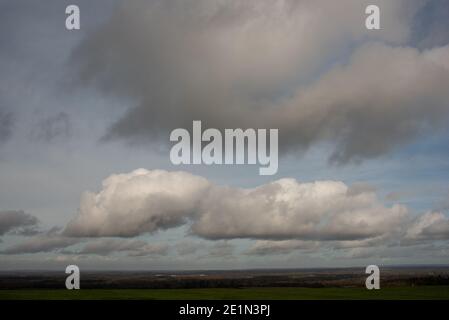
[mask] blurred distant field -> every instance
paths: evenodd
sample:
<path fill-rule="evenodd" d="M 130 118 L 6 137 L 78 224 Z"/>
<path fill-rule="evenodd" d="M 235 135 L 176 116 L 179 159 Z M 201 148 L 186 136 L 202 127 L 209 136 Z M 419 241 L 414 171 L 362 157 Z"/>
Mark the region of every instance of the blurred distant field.
<path fill-rule="evenodd" d="M 449 300 L 449 286 L 416 286 L 412 287 L 400 287 L 382 288 L 378 290 L 368 290 L 364 288 L 292 288 L 286 287 L 244 288 L 240 289 L 232 288 L 174 289 L 86 289 L 76 290 L 54 289 L 34 289 L 0 290 L 0 300 L 69 300 L 73 299 L 80 300 L 125 299 L 154 300 L 158 299 L 163 300 L 204 300 L 211 299 L 224 300 L 228 299 L 243 300 L 314 300 L 334 299 L 339 300 L 369 299 L 396 300 L 437 299 Z"/>

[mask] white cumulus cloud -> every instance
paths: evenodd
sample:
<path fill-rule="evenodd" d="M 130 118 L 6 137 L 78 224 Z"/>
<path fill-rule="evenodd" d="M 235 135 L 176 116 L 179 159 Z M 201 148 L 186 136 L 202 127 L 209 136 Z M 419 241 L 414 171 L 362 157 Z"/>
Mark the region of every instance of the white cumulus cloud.
<path fill-rule="evenodd" d="M 186 224 L 190 226 L 190 233 L 208 239 L 226 239 L 243 238 L 266 239 L 350 240 L 375 237 L 397 230 L 407 213 L 407 209 L 402 205 L 385 206 L 378 200 L 375 193 L 369 190 L 354 192 L 343 182 L 333 181 L 320 181 L 309 183 L 301 183 L 293 179 L 282 179 L 253 188 L 248 189 L 219 186 L 201 177 L 180 171 L 174 172 L 140 169 L 127 174 L 112 175 L 103 182 L 103 188 L 98 193 L 86 192 L 82 198 L 78 215 L 67 226 L 63 234 L 82 237 L 87 236 L 93 237 L 110 236 L 130 237 L 175 227 Z"/>
<path fill-rule="evenodd" d="M 113 175 L 104 180 L 102 190 L 97 193 L 87 192 L 82 195 L 78 216 L 68 224 L 64 234 L 82 236 L 117 236 L 126 237 L 178 226 L 186 223 L 186 219 L 196 212 L 202 193 L 211 185 L 206 179 L 183 172 L 169 172 L 161 170 L 148 171 L 141 168 L 128 174 L 121 174 Z"/>

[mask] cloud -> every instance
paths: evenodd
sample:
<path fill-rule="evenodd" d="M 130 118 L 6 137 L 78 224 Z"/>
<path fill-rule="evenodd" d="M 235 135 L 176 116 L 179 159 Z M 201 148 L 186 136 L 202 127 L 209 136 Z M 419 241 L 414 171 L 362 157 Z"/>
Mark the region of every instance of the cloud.
<path fill-rule="evenodd" d="M 449 240 L 449 220 L 443 213 L 439 212 L 428 212 L 416 218 L 414 222 L 408 229 L 405 235 L 404 239 L 407 241 L 432 240 Z"/>
<path fill-rule="evenodd" d="M 35 217 L 22 211 L 0 211 L 0 236 L 10 232 L 15 232 L 21 234 L 28 234 L 32 233 L 38 223 L 38 219 Z"/>
<path fill-rule="evenodd" d="M 90 255 L 107 256 L 117 253 L 123 253 L 130 257 L 160 256 L 169 254 L 170 247 L 163 243 L 150 243 L 144 240 L 127 238 L 177 227 L 184 226 L 188 234 L 210 240 L 225 240 L 216 242 L 211 246 L 205 246 L 204 242 L 180 242 L 174 248 L 179 255 L 192 255 L 199 251 L 207 253 L 198 257 L 232 257 L 235 249 L 232 239 L 257 239 L 243 254 L 257 256 L 287 254 L 297 251 L 308 254 L 324 250 L 341 251 L 344 256 L 363 257 L 373 251 L 384 256 L 408 247 L 429 243 L 435 240 L 449 240 L 449 220 L 442 212 L 431 212 L 411 217 L 407 208 L 401 205 L 384 206 L 378 199 L 374 188 L 365 184 L 356 184 L 350 186 L 338 181 L 321 181 L 302 183 L 290 178 L 281 179 L 252 188 L 240 188 L 217 185 L 201 177 L 179 171 L 150 170 L 139 169 L 126 174 L 115 174 L 104 180 L 102 189 L 96 193 L 88 192 L 82 197 L 79 214 L 70 221 L 62 232 L 60 228 L 53 228 L 7 248 L 0 252 L 9 255 L 44 252 L 59 252 L 74 255 Z M 36 218 L 21 211 L 4 212 L 0 214 L 1 234 L 13 232 L 38 223 Z M 64 249 L 83 242 L 81 249 Z M 100 237 L 85 242 L 87 237 Z M 442 251 L 445 246 L 435 249 Z"/>
<path fill-rule="evenodd" d="M 32 138 L 38 141 L 51 142 L 57 140 L 63 140 L 69 138 L 71 134 L 72 129 L 72 125 L 68 114 L 64 112 L 60 112 L 56 114 L 45 118 L 39 121 L 35 126 L 31 132 Z"/>
<path fill-rule="evenodd" d="M 303 140 L 307 144 L 322 139 L 335 142 L 331 160 L 342 163 L 351 160 L 362 160 L 387 153 L 395 147 L 409 142 L 423 133 L 433 133 L 446 127 L 449 111 L 449 93 L 447 89 L 449 82 L 449 46 L 419 52 L 417 49 L 402 47 L 395 48 L 377 43 L 370 43 L 357 49 L 347 64 L 335 67 L 310 86 L 299 89 L 295 96 L 280 109 L 272 113 L 287 138 L 293 143 Z"/>
<path fill-rule="evenodd" d="M 190 128 L 193 120 L 201 120 L 210 128 L 279 128 L 281 150 L 302 150 L 322 141 L 335 143 L 330 160 L 341 163 L 379 156 L 411 141 L 424 130 L 434 132 L 445 125 L 449 107 L 449 94 L 446 89 L 449 82 L 448 47 L 441 47 L 422 52 L 404 46 L 409 41 L 413 18 L 423 5 L 423 1 L 375 1 L 382 9 L 382 31 L 368 31 L 364 24 L 364 7 L 373 1 L 271 1 L 267 0 L 175 1 L 137 1 L 117 8 L 110 20 L 84 41 L 74 55 L 81 83 L 93 84 L 106 92 L 129 98 L 131 106 L 106 134 L 106 139 L 124 139 L 141 142 L 159 138 L 167 142 L 168 132 L 177 127 Z"/>
<path fill-rule="evenodd" d="M 13 113 L 2 109 L 1 105 L 0 108 L 0 143 L 6 142 L 10 137 L 12 133 L 12 129 L 14 122 L 14 118 Z"/>
<path fill-rule="evenodd" d="M 80 254 L 86 254 L 107 255 L 118 252 L 127 252 L 131 256 L 163 255 L 166 255 L 168 251 L 168 246 L 163 244 L 149 244 L 145 241 L 140 240 L 118 239 L 100 239 L 89 242 L 77 253 Z"/>
<path fill-rule="evenodd" d="M 247 250 L 245 254 L 252 255 L 258 255 L 262 256 L 266 255 L 270 255 L 287 254 L 293 251 L 301 250 L 312 251 L 316 251 L 319 247 L 319 242 L 315 241 L 289 240 L 273 241 L 258 241 Z"/>
<path fill-rule="evenodd" d="M 39 234 L 17 244 L 11 246 L 0 252 L 0 254 L 21 254 L 47 252 L 59 252 L 68 255 L 78 256 L 87 255 L 108 256 L 115 253 L 125 252 L 129 256 L 137 257 L 141 256 L 164 255 L 168 253 L 169 247 L 167 244 L 159 243 L 149 243 L 144 240 L 116 238 L 102 238 L 93 240 L 86 243 L 84 238 L 68 237 L 61 233 L 61 228 L 55 227 L 47 231 Z M 80 243 L 84 243 L 81 249 L 65 249 Z"/>
<path fill-rule="evenodd" d="M 66 235 L 85 236 L 111 236 L 130 237 L 136 235 L 179 226 L 186 223 L 186 219 L 195 213 L 202 195 L 210 185 L 206 179 L 184 172 L 169 172 L 161 170 L 148 171 L 141 168 L 128 174 L 113 175 L 103 181 L 103 189 L 98 193 L 85 192 L 82 197 L 78 216 L 69 223 L 64 232 Z"/>
<path fill-rule="evenodd" d="M 396 246 L 400 243 L 396 239 L 400 238 L 402 229 L 397 233 L 393 234 L 384 235 L 377 237 L 366 239 L 359 240 L 339 241 L 332 242 L 329 246 L 333 249 L 344 249 L 342 250 L 349 249 L 358 248 L 373 247 L 377 247 L 385 245 L 392 246 Z"/>
<path fill-rule="evenodd" d="M 205 247 L 204 243 L 200 242 L 184 241 L 177 243 L 175 247 L 176 251 L 179 256 L 191 255 L 196 253 L 200 250 L 203 250 Z"/>
<path fill-rule="evenodd" d="M 208 196 L 203 198 L 200 209 L 201 213 L 192 226 L 193 233 L 209 239 L 238 238 L 278 239 L 337 240 L 348 240 L 375 237 L 385 233 L 392 232 L 399 227 L 407 213 L 407 209 L 399 204 L 388 208 L 381 204 L 374 193 L 367 192 L 350 195 L 348 186 L 342 182 L 334 181 L 320 181 L 309 183 L 300 183 L 294 179 L 282 179 L 251 189 L 243 189 L 223 187 L 216 187 L 210 190 Z"/>
<path fill-rule="evenodd" d="M 386 207 L 381 204 L 373 192 L 359 190 L 356 194 L 344 183 L 336 181 L 320 181 L 309 183 L 301 183 L 293 179 L 282 179 L 249 189 L 219 186 L 212 183 L 201 177 L 180 171 L 174 172 L 140 169 L 127 174 L 112 175 L 103 182 L 103 189 L 96 193 L 85 193 L 82 198 L 78 215 L 67 224 L 64 235 L 83 237 L 130 237 L 185 225 L 190 226 L 190 233 L 208 239 L 227 239 L 242 238 L 265 239 L 340 240 L 351 240 L 375 237 L 392 232 L 399 228 L 408 212 L 406 208 L 400 205 Z"/>
<path fill-rule="evenodd" d="M 212 247 L 210 247 L 207 253 L 207 255 L 201 257 L 214 258 L 231 258 L 233 255 L 235 249 L 234 245 L 233 245 L 226 241 L 222 242 L 215 243 Z"/>
<path fill-rule="evenodd" d="M 421 48 L 430 48 L 447 44 L 449 37 L 449 30 L 448 26 L 449 16 L 449 7 L 445 1 L 446 0 L 432 0 L 430 1 L 426 1 L 424 6 L 417 15 L 412 26 L 413 34 L 412 40 Z"/>
<path fill-rule="evenodd" d="M 0 252 L 2 254 L 19 254 L 32 253 L 47 252 L 56 251 L 73 245 L 81 241 L 79 238 L 72 238 L 66 237 L 62 235 L 58 232 L 58 228 L 53 228 L 47 232 L 37 235 L 15 245 L 11 246 Z"/>

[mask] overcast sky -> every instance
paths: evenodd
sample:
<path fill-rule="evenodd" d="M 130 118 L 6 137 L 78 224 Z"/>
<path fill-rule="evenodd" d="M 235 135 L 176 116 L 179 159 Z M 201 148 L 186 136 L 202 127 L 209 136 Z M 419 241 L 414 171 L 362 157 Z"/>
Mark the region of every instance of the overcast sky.
<path fill-rule="evenodd" d="M 65 1 L 0 0 L 0 269 L 62 269 L 71 262 L 88 269 L 195 269 L 297 267 L 333 267 L 396 264 L 449 264 L 449 3 L 444 0 L 365 0 L 320 1 L 293 0 Z M 279 128 L 280 164 L 276 176 L 259 176 L 258 165 L 171 165 L 169 133 L 176 128 L 192 128 L 192 120 L 201 120 L 204 128 Z M 65 7 L 77 3 L 81 12 L 81 29 L 69 31 L 65 29 Z M 380 6 L 381 30 L 365 29 L 365 8 L 369 3 Z"/>

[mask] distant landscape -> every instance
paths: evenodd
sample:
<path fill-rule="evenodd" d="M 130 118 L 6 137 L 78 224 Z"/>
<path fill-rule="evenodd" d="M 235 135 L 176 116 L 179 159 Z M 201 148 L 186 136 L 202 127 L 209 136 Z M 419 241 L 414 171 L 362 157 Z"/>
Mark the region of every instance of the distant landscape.
<path fill-rule="evenodd" d="M 313 269 L 226 270 L 206 271 L 95 271 L 83 272 L 81 278 L 81 290 L 65 290 L 65 273 L 50 271 L 16 271 L 0 272 L 0 299 L 173 299 L 449 299 L 449 266 L 404 266 L 402 267 L 383 267 L 381 275 L 381 290 L 366 290 L 365 285 L 366 275 L 363 268 Z"/>

